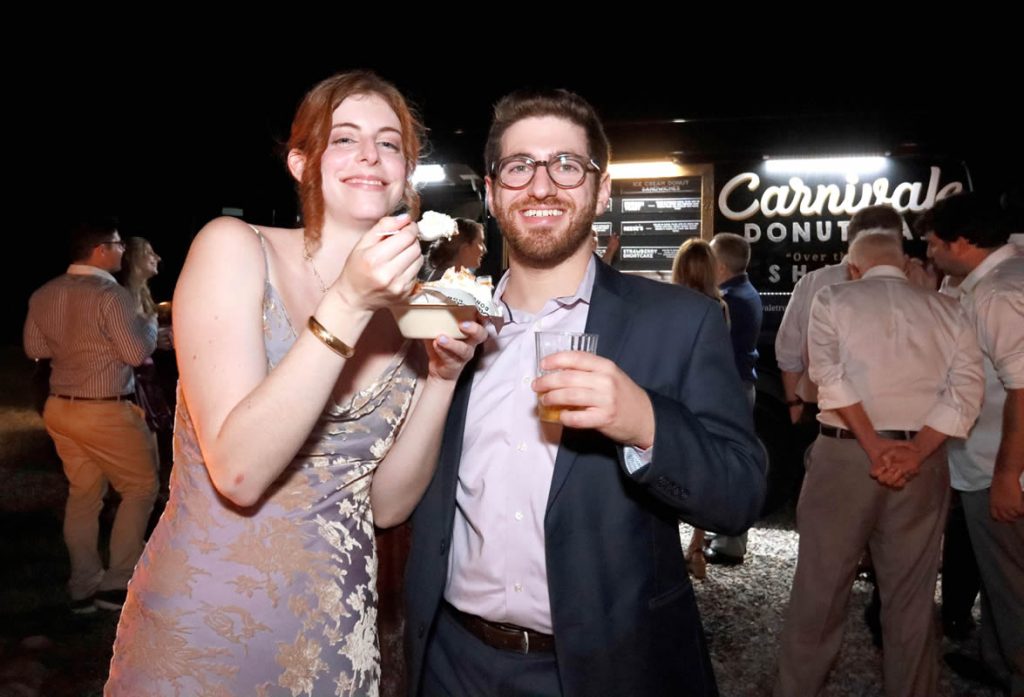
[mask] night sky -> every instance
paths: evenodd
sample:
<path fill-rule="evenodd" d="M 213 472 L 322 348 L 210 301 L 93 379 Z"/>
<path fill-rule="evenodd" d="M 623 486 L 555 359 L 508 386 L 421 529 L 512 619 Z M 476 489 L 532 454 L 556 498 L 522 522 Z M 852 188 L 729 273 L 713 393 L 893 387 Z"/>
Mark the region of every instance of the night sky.
<path fill-rule="evenodd" d="M 214 58 L 180 40 L 171 54 L 143 44 L 91 46 L 65 52 L 60 71 L 36 71 L 31 55 L 16 56 L 8 89 L 8 181 L 5 192 L 9 259 L 4 277 L 6 315 L 0 325 L 0 341 L 18 344 L 28 294 L 66 266 L 65 233 L 72 220 L 86 213 L 116 213 L 122 236 L 147 236 L 165 260 L 152 285 L 157 299 L 168 299 L 189 243 L 200 227 L 227 206 L 242 208 L 253 222 L 282 224 L 295 216 L 294 190 L 282 164 L 280 144 L 286 137 L 293 111 L 307 88 L 337 71 L 357 67 L 372 68 L 395 83 L 418 106 L 429 131 L 428 161 L 463 162 L 481 172 L 481 152 L 492 103 L 504 93 L 519 87 L 568 87 L 588 98 L 603 116 L 619 160 L 676 151 L 688 162 L 758 158 L 763 155 L 921 153 L 964 160 L 978 189 L 1019 188 L 1024 141 L 1011 97 L 1020 85 L 1020 61 L 985 59 L 969 66 L 953 62 L 943 66 L 911 51 L 902 64 L 891 55 L 868 64 L 856 59 L 812 61 L 758 52 L 741 63 L 714 50 L 634 60 L 620 55 L 597 59 L 585 55 L 562 68 L 545 59 L 544 41 L 532 42 L 533 59 L 515 67 L 496 67 L 482 47 L 452 46 L 423 57 L 340 49 L 329 58 L 276 50 L 271 58 L 264 43 L 241 44 Z"/>

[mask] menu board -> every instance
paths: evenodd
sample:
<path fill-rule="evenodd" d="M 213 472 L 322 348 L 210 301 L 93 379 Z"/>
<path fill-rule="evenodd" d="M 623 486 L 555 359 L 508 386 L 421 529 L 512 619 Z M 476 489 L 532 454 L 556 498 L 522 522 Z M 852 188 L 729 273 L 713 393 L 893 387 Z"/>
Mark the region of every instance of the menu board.
<path fill-rule="evenodd" d="M 620 236 L 620 250 L 615 265 L 619 270 L 643 273 L 662 277 L 670 272 L 676 252 L 684 241 L 693 237 L 710 237 L 709 221 L 712 215 L 710 190 L 713 180 L 711 165 L 690 168 L 680 176 L 644 179 L 618 179 L 612 181 L 612 194 L 607 211 L 594 222 L 594 229 L 598 235 L 598 253 L 602 254 L 612 233 Z"/>

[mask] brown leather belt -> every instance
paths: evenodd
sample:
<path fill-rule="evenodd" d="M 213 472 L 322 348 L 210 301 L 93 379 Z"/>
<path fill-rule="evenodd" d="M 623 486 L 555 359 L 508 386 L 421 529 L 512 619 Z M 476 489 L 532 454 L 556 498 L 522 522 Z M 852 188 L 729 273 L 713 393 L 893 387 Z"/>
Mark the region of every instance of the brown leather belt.
<path fill-rule="evenodd" d="M 884 430 L 876 431 L 877 435 L 884 439 L 904 441 L 912 440 L 916 435 L 918 431 Z M 843 439 L 857 439 L 852 431 L 845 429 L 821 425 L 820 430 L 821 435 L 834 438 Z"/>
<path fill-rule="evenodd" d="M 554 651 L 554 635 L 545 634 L 511 624 L 492 622 L 459 610 L 445 601 L 442 606 L 459 624 L 485 644 L 497 649 L 525 654 L 542 652 L 549 653 Z"/>
<path fill-rule="evenodd" d="M 73 396 L 51 393 L 50 396 L 61 399 L 72 401 L 135 401 L 135 392 L 131 392 L 126 394 L 106 397 L 81 397 Z"/>

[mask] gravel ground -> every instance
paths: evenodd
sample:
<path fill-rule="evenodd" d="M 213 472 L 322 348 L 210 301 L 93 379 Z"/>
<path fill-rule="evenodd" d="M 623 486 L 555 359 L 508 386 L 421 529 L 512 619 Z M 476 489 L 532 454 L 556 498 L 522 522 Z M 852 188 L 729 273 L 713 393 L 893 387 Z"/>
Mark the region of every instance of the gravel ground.
<path fill-rule="evenodd" d="M 776 667 L 776 652 L 797 558 L 798 536 L 793 527 L 794 514 L 790 507 L 750 530 L 747 558 L 744 564 L 736 567 L 708 566 L 706 580 L 695 582 L 697 597 L 722 697 L 768 697 L 771 693 Z M 843 647 L 823 697 L 868 697 L 882 694 L 881 654 L 874 646 L 862 616 L 873 590 L 871 582 L 859 578 L 854 584 L 847 615 Z M 936 697 L 998 697 L 999 693 L 968 683 L 952 673 L 940 659 L 940 673 Z M 977 656 L 977 636 L 973 636 L 961 645 L 942 637 L 941 653 L 957 650 Z M 683 525 L 680 536 L 686 543 L 690 537 L 690 527 Z"/>

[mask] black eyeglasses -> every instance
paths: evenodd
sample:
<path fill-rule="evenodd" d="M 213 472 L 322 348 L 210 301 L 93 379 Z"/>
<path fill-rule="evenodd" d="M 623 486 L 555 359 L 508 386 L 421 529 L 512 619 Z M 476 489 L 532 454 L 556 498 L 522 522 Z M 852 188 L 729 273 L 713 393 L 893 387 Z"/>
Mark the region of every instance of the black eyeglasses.
<path fill-rule="evenodd" d="M 107 245 L 120 247 L 123 250 L 126 246 L 124 241 L 120 240 L 111 240 L 100 243 L 98 246 Z"/>
<path fill-rule="evenodd" d="M 532 182 L 538 166 L 544 166 L 550 179 L 558 188 L 571 189 L 579 187 L 584 181 L 588 172 L 599 172 L 600 168 L 594 160 L 574 155 L 565 154 L 556 156 L 546 161 L 540 161 L 521 155 L 504 158 L 492 166 L 492 173 L 497 179 L 498 184 L 504 188 L 516 190 L 525 188 Z"/>

